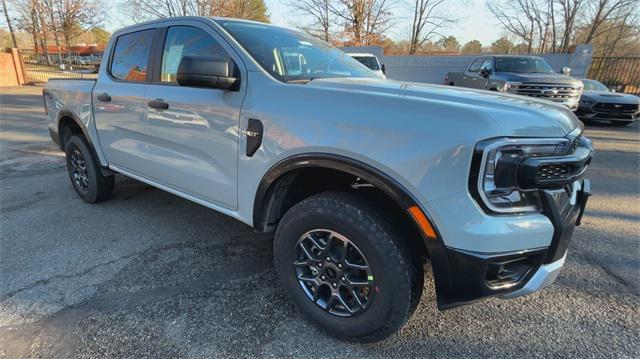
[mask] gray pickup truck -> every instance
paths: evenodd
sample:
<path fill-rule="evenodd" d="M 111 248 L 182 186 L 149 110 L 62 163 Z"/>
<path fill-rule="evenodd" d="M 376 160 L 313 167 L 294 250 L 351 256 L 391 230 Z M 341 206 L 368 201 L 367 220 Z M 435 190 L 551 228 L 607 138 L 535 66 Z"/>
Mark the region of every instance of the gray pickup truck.
<path fill-rule="evenodd" d="M 50 80 L 42 90 L 51 138 L 65 151 L 69 178 L 80 199 L 93 204 L 113 195 L 115 174 L 128 176 L 238 219 L 260 232 L 274 232 L 275 267 L 283 288 L 306 316 L 337 338 L 364 341 L 380 340 L 397 331 L 415 310 L 423 290 L 424 264 L 431 264 L 439 309 L 447 309 L 488 297 L 512 298 L 534 292 L 553 282 L 564 263 L 572 234 L 582 215 L 589 193 L 589 181 L 583 177 L 594 153 L 589 140 L 582 136 L 582 125 L 570 110 L 544 101 L 445 86 L 398 82 L 382 79 L 348 55 L 302 32 L 260 23 L 222 18 L 182 17 L 143 23 L 114 32 L 107 47 L 96 80 Z"/>
<path fill-rule="evenodd" d="M 504 55 L 500 56 L 484 56 L 474 59 L 465 72 L 450 72 L 445 76 L 444 85 L 467 87 L 527 96 L 548 100 L 561 104 L 572 110 L 577 109 L 583 86 L 581 81 L 566 75 L 555 73 L 551 67 L 543 58 L 532 56 L 523 56 Z M 564 68 L 564 72 L 568 74 L 570 69 Z"/>

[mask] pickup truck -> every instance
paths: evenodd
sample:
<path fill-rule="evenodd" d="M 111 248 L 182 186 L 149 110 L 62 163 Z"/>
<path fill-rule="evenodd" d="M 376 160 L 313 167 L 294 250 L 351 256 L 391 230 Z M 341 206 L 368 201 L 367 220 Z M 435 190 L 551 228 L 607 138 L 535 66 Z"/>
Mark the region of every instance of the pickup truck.
<path fill-rule="evenodd" d="M 177 17 L 139 24 L 114 32 L 107 47 L 96 80 L 50 80 L 42 90 L 51 138 L 65 151 L 69 180 L 80 198 L 90 203 L 106 200 L 114 193 L 114 174 L 128 176 L 240 220 L 259 232 L 274 233 L 274 263 L 283 289 L 302 312 L 330 334 L 346 340 L 377 341 L 394 333 L 409 319 L 422 297 L 425 264 L 431 264 L 439 309 L 443 310 L 489 297 L 512 298 L 534 292 L 553 282 L 565 261 L 568 245 L 591 191 L 585 173 L 594 152 L 589 140 L 582 135 L 583 126 L 570 110 L 544 101 L 447 86 L 399 82 L 382 79 L 340 50 L 301 32 L 261 23 L 223 18 Z M 284 55 L 305 61 L 284 61 Z"/>
<path fill-rule="evenodd" d="M 570 69 L 565 67 L 562 74 L 555 73 L 551 67 L 543 58 L 532 56 L 523 56 L 504 55 L 500 56 L 484 56 L 474 59 L 465 72 L 448 72 L 444 79 L 444 85 L 467 87 L 533 97 L 552 101 L 563 105 L 574 111 L 577 109 L 583 86 L 581 81 L 568 76 Z"/>

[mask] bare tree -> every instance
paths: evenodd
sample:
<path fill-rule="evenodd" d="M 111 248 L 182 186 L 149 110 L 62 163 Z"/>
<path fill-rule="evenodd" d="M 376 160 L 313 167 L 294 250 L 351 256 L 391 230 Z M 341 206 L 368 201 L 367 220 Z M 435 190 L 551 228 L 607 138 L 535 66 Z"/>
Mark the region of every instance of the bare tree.
<path fill-rule="evenodd" d="M 342 35 L 344 39 L 344 44 L 354 46 L 367 46 L 380 43 L 384 38 L 386 32 L 392 27 L 392 9 L 398 2 L 394 0 L 341 0 L 337 6 L 331 8 L 332 13 L 343 22 L 343 30 Z"/>
<path fill-rule="evenodd" d="M 327 42 L 329 42 L 331 38 L 331 26 L 335 17 L 335 11 L 336 5 L 335 0 L 288 0 L 284 3 L 292 9 L 292 14 L 308 17 L 312 20 L 309 24 L 298 26 L 304 31 L 312 35 L 320 38 Z"/>
<path fill-rule="evenodd" d="M 16 39 L 15 34 L 11 20 L 10 15 L 9 15 L 5 0 L 2 0 L 3 11 L 5 15 L 10 34 L 12 39 L 13 47 L 14 47 L 18 48 Z"/>
<path fill-rule="evenodd" d="M 557 0 L 560 6 L 561 14 L 563 22 L 563 32 L 560 44 L 560 51 L 564 53 L 568 51 L 575 29 L 576 21 L 576 17 L 583 4 L 584 0 Z"/>
<path fill-rule="evenodd" d="M 124 7 L 125 15 L 136 22 L 152 19 L 179 16 L 220 16 L 241 18 L 265 22 L 269 22 L 264 0 L 132 0 Z"/>
<path fill-rule="evenodd" d="M 445 0 L 415 0 L 413 11 L 414 12 L 411 31 L 411 37 L 410 41 L 409 54 L 414 54 L 422 47 L 425 42 L 430 41 L 434 35 L 444 37 L 439 31 L 448 25 L 456 21 L 454 18 L 441 15 L 440 11 Z"/>
<path fill-rule="evenodd" d="M 587 16 L 586 15 L 588 31 L 584 40 L 588 44 L 592 42 L 594 38 L 601 35 L 600 29 L 606 21 L 616 21 L 625 18 L 625 20 L 621 23 L 626 24 L 632 12 L 640 7 L 640 1 L 636 0 L 591 0 L 588 5 Z"/>

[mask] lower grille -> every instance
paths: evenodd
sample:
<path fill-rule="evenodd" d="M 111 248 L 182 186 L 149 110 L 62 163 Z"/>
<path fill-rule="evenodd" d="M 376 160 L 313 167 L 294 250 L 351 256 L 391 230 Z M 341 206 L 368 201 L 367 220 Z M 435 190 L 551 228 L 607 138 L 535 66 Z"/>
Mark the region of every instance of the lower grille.
<path fill-rule="evenodd" d="M 638 112 L 639 110 L 638 104 L 626 104 L 604 103 L 597 103 L 592 106 L 592 111 L 600 113 L 625 113 L 632 114 Z"/>
<path fill-rule="evenodd" d="M 575 166 L 566 164 L 551 164 L 547 165 L 544 165 L 538 168 L 536 175 L 536 179 L 539 183 L 543 183 L 547 181 L 554 180 L 558 180 L 571 178 L 576 173 Z"/>

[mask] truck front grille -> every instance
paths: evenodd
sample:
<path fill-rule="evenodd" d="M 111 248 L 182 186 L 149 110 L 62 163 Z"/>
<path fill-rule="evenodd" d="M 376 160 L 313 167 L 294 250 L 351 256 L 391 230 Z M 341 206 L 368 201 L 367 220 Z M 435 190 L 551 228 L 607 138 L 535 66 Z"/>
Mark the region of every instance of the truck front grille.
<path fill-rule="evenodd" d="M 597 103 L 592 106 L 592 111 L 600 113 L 612 113 L 621 114 L 619 113 L 628 114 L 633 114 L 639 111 L 638 104 L 625 104 L 603 103 Z"/>
<path fill-rule="evenodd" d="M 581 94 L 581 89 L 578 87 L 574 87 L 565 85 L 545 84 L 528 84 L 527 83 L 513 86 L 509 89 L 509 93 L 545 99 L 558 102 L 565 102 L 571 99 L 578 99 Z"/>

